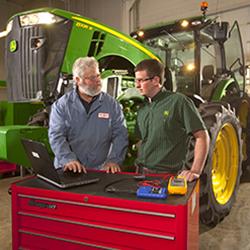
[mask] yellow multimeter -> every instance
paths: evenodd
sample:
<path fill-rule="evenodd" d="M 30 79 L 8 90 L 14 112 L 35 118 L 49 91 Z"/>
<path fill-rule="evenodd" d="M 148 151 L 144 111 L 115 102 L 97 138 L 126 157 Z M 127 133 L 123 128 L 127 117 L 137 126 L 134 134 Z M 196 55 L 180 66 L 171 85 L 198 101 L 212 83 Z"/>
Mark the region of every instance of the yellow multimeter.
<path fill-rule="evenodd" d="M 185 195 L 187 192 L 187 182 L 185 178 L 180 176 L 171 176 L 168 183 L 168 193 L 170 194 L 174 194 Z"/>

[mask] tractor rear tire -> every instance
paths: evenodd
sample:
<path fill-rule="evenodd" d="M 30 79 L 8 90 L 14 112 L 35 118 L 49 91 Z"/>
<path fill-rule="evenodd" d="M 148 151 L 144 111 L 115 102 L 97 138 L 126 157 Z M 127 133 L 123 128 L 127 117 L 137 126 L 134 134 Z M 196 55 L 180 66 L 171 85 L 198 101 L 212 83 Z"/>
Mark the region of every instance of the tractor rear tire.
<path fill-rule="evenodd" d="M 235 109 L 236 115 L 239 118 L 242 129 L 242 133 L 243 147 L 243 173 L 244 175 L 244 171 L 250 164 L 250 97 L 245 93 L 244 92 L 242 96 L 236 95 L 231 95 L 223 97 L 222 101 L 225 101 L 231 105 L 231 107 Z"/>
<path fill-rule="evenodd" d="M 242 173 L 242 151 L 241 128 L 239 121 L 228 103 L 220 102 L 212 102 L 210 103 L 202 103 L 199 108 L 200 113 L 210 135 L 210 146 L 208 155 L 204 169 L 200 179 L 200 219 L 201 223 L 211 227 L 215 226 L 226 217 L 229 213 L 235 200 L 238 187 L 239 187 L 240 177 Z M 189 147 L 188 160 L 190 166 L 192 161 L 193 155 L 194 142 L 192 142 Z"/>

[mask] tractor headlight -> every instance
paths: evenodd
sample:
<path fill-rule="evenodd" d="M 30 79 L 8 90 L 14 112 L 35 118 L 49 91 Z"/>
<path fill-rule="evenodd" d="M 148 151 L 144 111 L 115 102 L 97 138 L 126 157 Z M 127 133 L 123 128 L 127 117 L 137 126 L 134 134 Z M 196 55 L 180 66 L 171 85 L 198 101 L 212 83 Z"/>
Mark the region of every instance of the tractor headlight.
<path fill-rule="evenodd" d="M 182 20 L 181 25 L 184 29 L 185 28 L 189 26 L 189 21 L 187 20 Z"/>
<path fill-rule="evenodd" d="M 190 72 L 195 70 L 195 66 L 194 63 L 190 63 L 186 65 L 186 70 Z"/>
<path fill-rule="evenodd" d="M 39 13 L 34 13 L 25 15 L 18 17 L 20 18 L 20 22 L 21 26 L 26 26 L 42 24 L 51 24 L 59 22 L 63 20 L 65 20 L 64 19 L 60 17 L 55 15 L 48 12 L 37 12 Z"/>

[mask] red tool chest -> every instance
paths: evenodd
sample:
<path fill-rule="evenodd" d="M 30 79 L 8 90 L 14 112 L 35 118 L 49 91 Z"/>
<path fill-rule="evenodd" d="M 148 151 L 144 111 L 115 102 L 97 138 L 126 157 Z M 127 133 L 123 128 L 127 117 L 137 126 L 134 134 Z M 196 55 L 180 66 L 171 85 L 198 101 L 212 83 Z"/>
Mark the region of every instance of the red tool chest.
<path fill-rule="evenodd" d="M 29 178 L 12 184 L 12 215 L 13 249 L 68 249 L 151 249 L 198 249 L 199 224 L 198 220 L 199 214 L 199 188 L 198 183 L 191 183 L 188 187 L 188 193 L 184 196 L 168 196 L 166 200 L 137 198 L 134 192 L 138 181 L 130 174 L 106 174 L 102 172 L 97 172 L 100 179 L 99 183 L 63 190 L 57 188 L 35 177 Z M 106 192 L 106 187 L 114 182 L 117 188 L 116 192 Z"/>
<path fill-rule="evenodd" d="M 16 170 L 16 164 L 11 163 L 4 161 L 0 160 L 0 174 L 5 173 L 11 172 L 15 172 Z"/>

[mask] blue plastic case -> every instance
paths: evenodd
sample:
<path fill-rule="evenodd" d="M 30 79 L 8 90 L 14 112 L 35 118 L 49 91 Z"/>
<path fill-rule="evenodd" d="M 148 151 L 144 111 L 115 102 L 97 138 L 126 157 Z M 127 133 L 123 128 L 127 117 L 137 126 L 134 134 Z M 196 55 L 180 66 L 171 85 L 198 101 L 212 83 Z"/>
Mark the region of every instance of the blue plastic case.
<path fill-rule="evenodd" d="M 163 199 L 167 198 L 166 188 L 160 187 L 144 186 L 142 186 L 137 189 L 137 197 L 146 198 Z"/>

